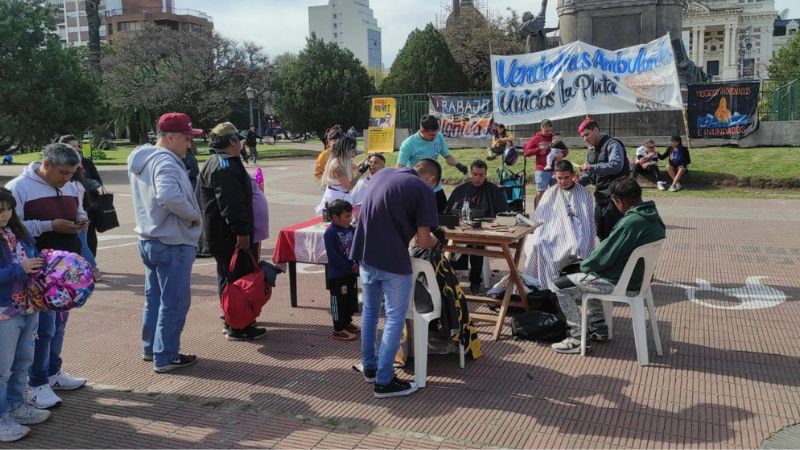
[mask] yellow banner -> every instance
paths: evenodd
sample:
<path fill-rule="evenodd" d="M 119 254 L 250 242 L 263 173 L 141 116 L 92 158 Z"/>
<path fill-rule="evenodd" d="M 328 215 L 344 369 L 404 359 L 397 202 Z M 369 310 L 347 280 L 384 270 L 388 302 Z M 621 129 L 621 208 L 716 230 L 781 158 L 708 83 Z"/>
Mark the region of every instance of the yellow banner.
<path fill-rule="evenodd" d="M 373 98 L 371 101 L 371 109 L 369 123 L 367 143 L 367 152 L 390 152 L 394 151 L 394 137 L 396 117 L 396 102 L 394 98 Z"/>

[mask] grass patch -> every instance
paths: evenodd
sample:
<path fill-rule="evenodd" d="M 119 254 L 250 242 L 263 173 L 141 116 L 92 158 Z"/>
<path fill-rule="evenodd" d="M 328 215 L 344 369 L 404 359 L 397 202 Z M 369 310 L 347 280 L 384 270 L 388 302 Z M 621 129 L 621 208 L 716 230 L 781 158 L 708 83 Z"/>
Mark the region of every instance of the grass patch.
<path fill-rule="evenodd" d="M 794 147 L 744 149 L 725 147 L 711 147 L 691 150 L 692 163 L 689 167 L 690 172 L 682 184 L 693 191 L 703 192 L 707 196 L 720 188 L 743 188 L 731 191 L 734 197 L 754 195 L 760 189 L 800 189 L 800 178 L 796 170 L 800 165 L 800 148 Z M 478 148 L 452 150 L 453 155 L 461 162 L 468 166 L 474 159 L 486 159 L 486 150 Z M 445 184 L 460 184 L 467 180 L 456 168 L 444 164 L 443 180 Z M 578 166 L 585 161 L 586 149 L 570 150 L 568 159 Z M 496 170 L 500 165 L 500 159 L 486 161 L 489 167 L 488 176 L 489 180 L 496 180 Z M 395 167 L 397 159 L 398 152 L 385 155 L 388 167 Z M 532 179 L 535 168 L 533 160 L 529 159 L 527 165 L 528 177 Z M 523 166 L 521 158 L 512 168 L 515 172 L 521 170 Z M 635 160 L 635 148 L 628 148 L 629 159 Z M 666 161 L 661 161 L 660 166 L 666 177 Z M 800 190 L 796 194 L 800 197 Z"/>
<path fill-rule="evenodd" d="M 263 158 L 267 159 L 278 158 L 310 158 L 315 157 L 319 154 L 312 150 L 298 149 L 280 145 L 273 145 L 261 144 L 257 148 L 259 159 Z M 105 158 L 101 159 L 94 159 L 95 164 L 102 165 L 126 164 L 128 156 L 137 145 L 129 144 L 117 145 L 113 150 L 103 150 Z M 14 154 L 14 165 L 26 165 L 41 158 L 41 152 L 30 152 L 32 153 L 18 154 Z M 201 143 L 198 147 L 198 152 L 197 159 L 201 164 L 206 161 L 209 156 L 206 145 Z"/>

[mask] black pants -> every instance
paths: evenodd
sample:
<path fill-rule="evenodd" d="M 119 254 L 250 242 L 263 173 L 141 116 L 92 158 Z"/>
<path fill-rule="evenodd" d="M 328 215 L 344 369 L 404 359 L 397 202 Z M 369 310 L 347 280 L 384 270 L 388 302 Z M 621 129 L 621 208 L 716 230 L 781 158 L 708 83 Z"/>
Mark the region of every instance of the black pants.
<path fill-rule="evenodd" d="M 248 145 L 250 152 L 250 159 L 251 157 L 253 163 L 257 162 L 257 156 L 258 158 L 257 151 L 257 146 L 255 145 Z"/>
<path fill-rule="evenodd" d="M 634 169 L 631 174 L 631 178 L 635 180 L 638 175 L 642 175 L 646 179 L 652 183 L 656 185 L 661 178 L 659 169 L 657 165 L 652 166 L 645 168 L 642 167 L 638 165 L 634 165 Z"/>
<path fill-rule="evenodd" d="M 597 236 L 601 241 L 609 236 L 614 226 L 623 216 L 616 207 L 610 197 L 600 196 L 595 195 L 595 212 L 594 210 Z"/>
<path fill-rule="evenodd" d="M 352 322 L 352 316 L 358 311 L 357 274 L 353 274 L 343 277 L 325 279 L 330 292 L 330 307 L 335 332 L 344 330 L 345 326 Z"/>
<path fill-rule="evenodd" d="M 221 300 L 223 291 L 229 276 L 229 267 L 234 253 L 234 249 L 228 252 L 223 252 L 213 253 L 216 262 L 218 289 L 218 294 Z M 237 264 L 232 275 L 236 279 L 253 271 L 252 261 L 246 254 L 241 254 L 237 260 Z M 253 243 L 250 248 L 250 251 L 254 256 L 257 261 L 260 255 L 257 252 L 257 244 Z"/>
<path fill-rule="evenodd" d="M 87 229 L 87 240 L 88 246 L 93 256 L 97 257 L 97 249 L 98 243 L 97 230 L 94 223 L 90 222 Z"/>
<path fill-rule="evenodd" d="M 460 258 L 451 264 L 453 269 L 460 270 L 466 270 L 469 265 L 469 280 L 470 284 L 479 284 L 482 282 L 483 256 L 479 255 L 467 255 L 463 254 Z M 482 249 L 485 247 L 479 246 L 474 248 Z"/>
<path fill-rule="evenodd" d="M 436 197 L 437 209 L 439 214 L 443 214 L 446 210 L 448 201 L 445 193 L 443 189 L 435 193 Z"/>

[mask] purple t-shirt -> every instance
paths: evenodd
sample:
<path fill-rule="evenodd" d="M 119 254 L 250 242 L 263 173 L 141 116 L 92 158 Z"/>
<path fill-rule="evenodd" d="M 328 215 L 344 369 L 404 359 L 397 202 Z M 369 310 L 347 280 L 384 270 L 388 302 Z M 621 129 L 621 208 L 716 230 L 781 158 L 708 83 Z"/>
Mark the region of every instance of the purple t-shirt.
<path fill-rule="evenodd" d="M 372 177 L 362 205 L 351 252 L 351 258 L 364 263 L 377 269 L 397 274 L 411 274 L 411 263 L 408 251 L 409 242 L 416 234 L 418 227 L 438 227 L 437 207 L 433 189 L 420 178 L 413 169 L 402 169 L 384 168 Z"/>

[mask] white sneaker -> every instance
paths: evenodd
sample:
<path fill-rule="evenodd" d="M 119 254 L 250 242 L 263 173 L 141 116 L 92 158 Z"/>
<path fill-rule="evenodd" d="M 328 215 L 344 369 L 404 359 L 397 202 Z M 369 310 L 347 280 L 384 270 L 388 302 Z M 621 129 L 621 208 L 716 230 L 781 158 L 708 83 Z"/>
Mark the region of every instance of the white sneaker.
<path fill-rule="evenodd" d="M 657 182 L 657 189 L 661 191 L 666 191 L 666 183 L 662 181 L 658 181 L 660 182 Z"/>
<path fill-rule="evenodd" d="M 61 398 L 57 396 L 48 383 L 37 387 L 29 387 L 26 402 L 31 405 L 37 408 L 42 409 L 50 408 L 59 404 L 62 402 Z"/>
<path fill-rule="evenodd" d="M 675 189 L 674 191 L 676 192 L 681 190 L 682 189 L 682 185 L 680 183 L 676 183 L 673 185 Z"/>
<path fill-rule="evenodd" d="M 48 377 L 50 387 L 55 390 L 73 390 L 82 387 L 86 383 L 86 379 L 74 377 L 61 370 L 55 375 Z"/>
<path fill-rule="evenodd" d="M 19 424 L 8 414 L 3 414 L 0 418 L 0 442 L 11 442 L 16 441 L 26 436 L 30 432 L 30 428 Z"/>
<path fill-rule="evenodd" d="M 10 416 L 18 423 L 22 425 L 32 425 L 41 423 L 47 420 L 50 416 L 51 412 L 44 409 L 38 409 L 28 404 L 23 402 L 20 407 L 10 413 Z"/>

